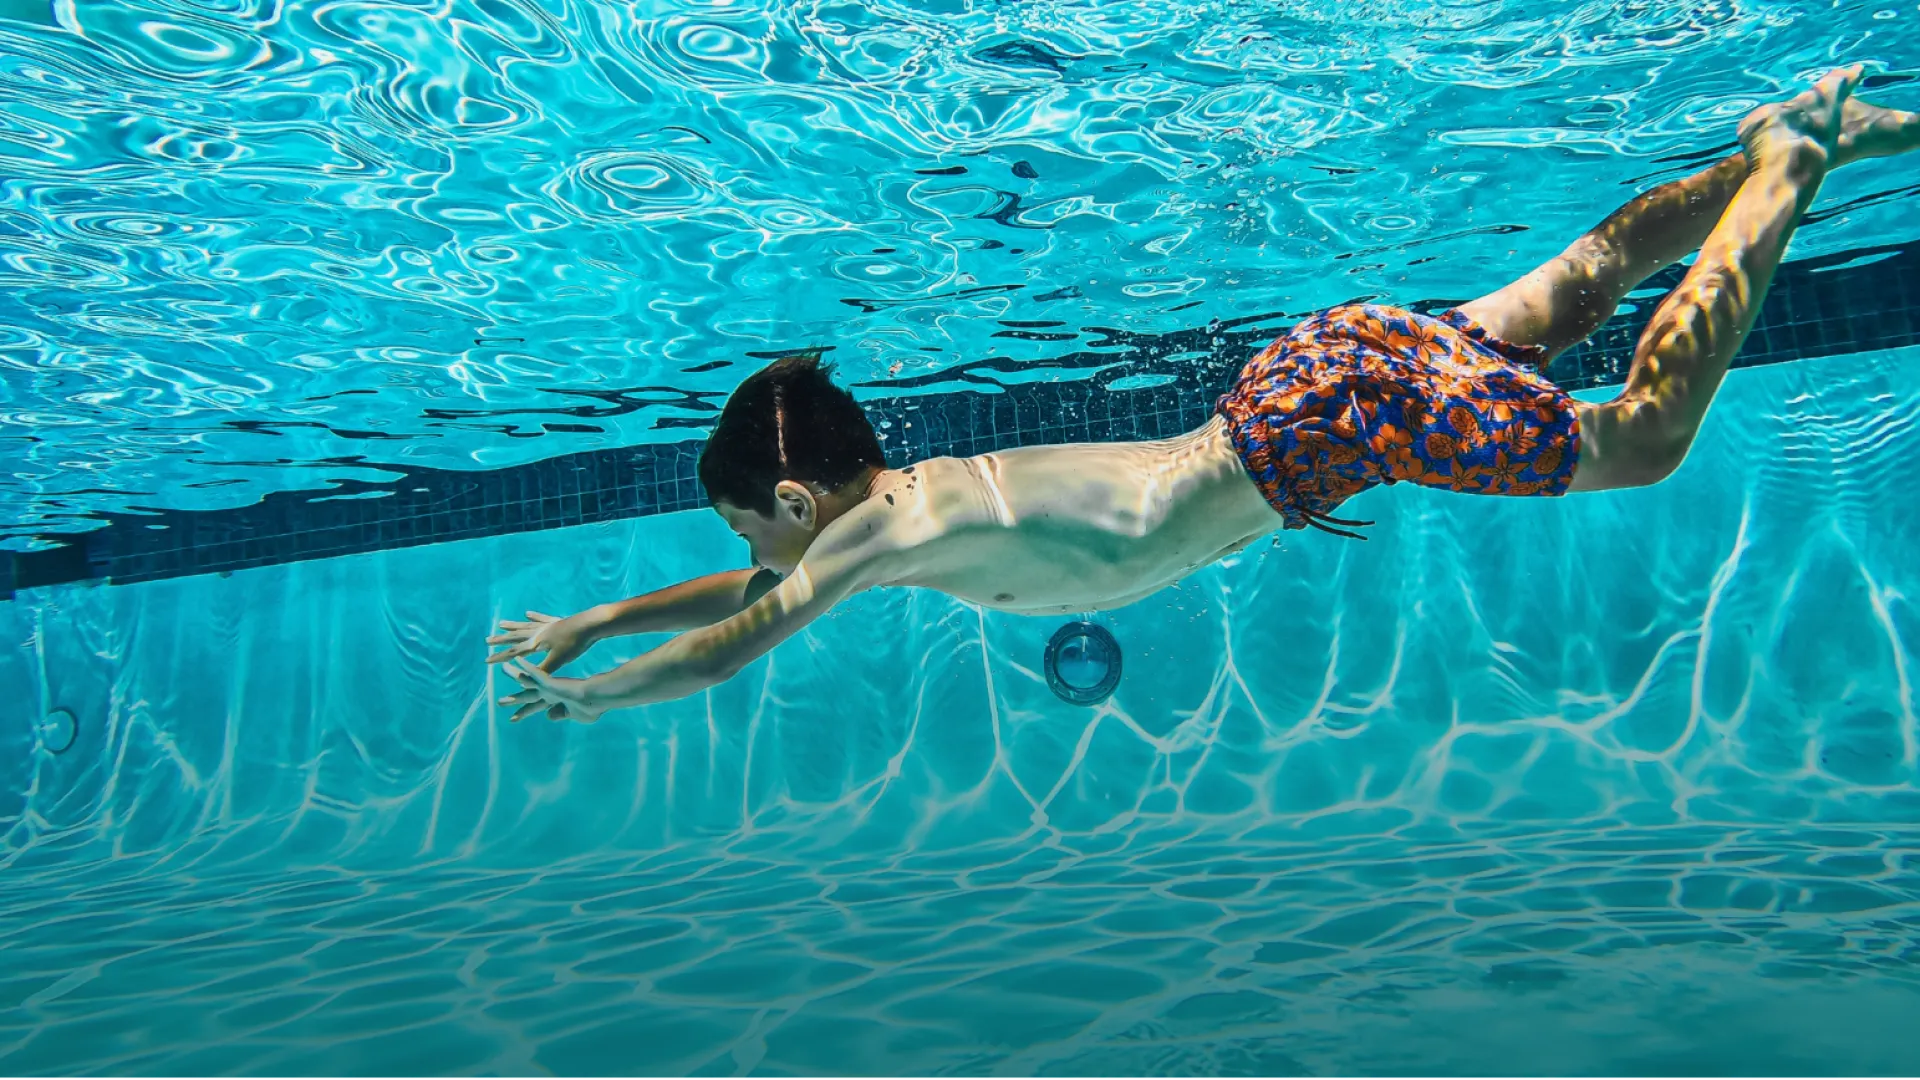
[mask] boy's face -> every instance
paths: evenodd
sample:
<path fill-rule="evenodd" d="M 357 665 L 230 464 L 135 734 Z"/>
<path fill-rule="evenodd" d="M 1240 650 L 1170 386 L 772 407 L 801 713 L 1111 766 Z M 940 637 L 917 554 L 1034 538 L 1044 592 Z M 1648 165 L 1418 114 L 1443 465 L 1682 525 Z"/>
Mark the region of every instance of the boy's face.
<path fill-rule="evenodd" d="M 714 507 L 732 529 L 749 544 L 753 564 L 773 571 L 784 576 L 797 567 L 821 524 L 818 504 L 812 493 L 788 480 L 776 492 L 774 511 L 769 516 L 722 501 L 715 502 Z"/>

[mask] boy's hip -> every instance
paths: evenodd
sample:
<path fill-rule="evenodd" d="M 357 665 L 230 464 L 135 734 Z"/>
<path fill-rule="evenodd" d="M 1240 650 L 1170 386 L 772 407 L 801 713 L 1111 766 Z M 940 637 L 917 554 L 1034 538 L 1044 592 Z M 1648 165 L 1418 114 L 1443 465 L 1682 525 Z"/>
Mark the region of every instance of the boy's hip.
<path fill-rule="evenodd" d="M 1248 472 L 1290 528 L 1302 528 L 1368 487 L 1405 481 L 1481 494 L 1561 496 L 1571 481 L 1578 453 L 1579 427 L 1575 402 L 1536 370 L 1545 351 L 1496 339 L 1455 309 L 1433 317 L 1381 305 L 1345 305 L 1310 315 L 1254 357 L 1217 405 Z"/>

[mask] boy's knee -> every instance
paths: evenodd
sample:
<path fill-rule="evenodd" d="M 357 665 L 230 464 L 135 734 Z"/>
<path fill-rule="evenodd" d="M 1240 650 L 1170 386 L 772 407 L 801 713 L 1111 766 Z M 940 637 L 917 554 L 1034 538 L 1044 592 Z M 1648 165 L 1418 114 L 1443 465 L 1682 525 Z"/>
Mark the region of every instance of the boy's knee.
<path fill-rule="evenodd" d="M 1601 408 L 1588 421 L 1608 447 L 1608 471 L 1617 487 L 1641 487 L 1660 483 L 1677 471 L 1686 458 L 1698 430 L 1698 419 L 1657 394 L 1631 389 Z"/>
<path fill-rule="evenodd" d="M 1695 427 L 1673 422 L 1661 409 L 1629 392 L 1619 399 L 1593 411 L 1583 421 L 1588 438 L 1596 440 L 1595 450 L 1605 447 L 1604 454 L 1595 453 L 1602 472 L 1593 478 L 1604 488 L 1625 488 L 1651 486 L 1668 478 L 1680 467 L 1690 449 Z"/>
<path fill-rule="evenodd" d="M 1692 431 L 1681 433 L 1654 430 L 1637 443 L 1630 457 L 1627 472 L 1631 486 L 1650 486 L 1665 480 L 1678 470 L 1688 453 L 1692 442 Z"/>

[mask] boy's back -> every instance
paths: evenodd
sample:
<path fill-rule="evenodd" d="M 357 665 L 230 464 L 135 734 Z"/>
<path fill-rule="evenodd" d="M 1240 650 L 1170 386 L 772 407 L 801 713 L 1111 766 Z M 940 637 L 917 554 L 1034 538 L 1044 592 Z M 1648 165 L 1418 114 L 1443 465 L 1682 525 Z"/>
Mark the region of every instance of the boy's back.
<path fill-rule="evenodd" d="M 867 498 L 825 529 L 801 566 L 858 564 L 859 586 L 906 585 L 936 589 L 982 605 L 1026 613 L 1078 612 L 1121 606 L 1148 595 L 1274 528 L 1274 512 L 1248 478 L 1221 420 L 1174 439 L 1148 442 L 1062 445 L 1024 448 L 967 458 L 939 458 L 876 476 Z"/>

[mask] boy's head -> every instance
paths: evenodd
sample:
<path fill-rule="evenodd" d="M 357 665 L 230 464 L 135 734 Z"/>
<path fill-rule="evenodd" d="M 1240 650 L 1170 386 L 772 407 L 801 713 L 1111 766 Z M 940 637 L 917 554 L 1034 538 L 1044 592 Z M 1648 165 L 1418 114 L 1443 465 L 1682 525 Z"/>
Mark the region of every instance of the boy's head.
<path fill-rule="evenodd" d="M 715 510 L 751 545 L 755 563 L 784 574 L 796 566 L 815 534 L 864 496 L 864 485 L 886 464 L 876 434 L 852 395 L 832 382 L 830 365 L 821 364 L 818 350 L 781 358 L 746 379 L 729 398 L 699 460 L 699 477 Z"/>

